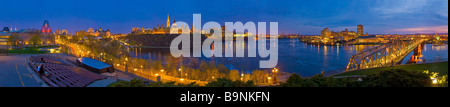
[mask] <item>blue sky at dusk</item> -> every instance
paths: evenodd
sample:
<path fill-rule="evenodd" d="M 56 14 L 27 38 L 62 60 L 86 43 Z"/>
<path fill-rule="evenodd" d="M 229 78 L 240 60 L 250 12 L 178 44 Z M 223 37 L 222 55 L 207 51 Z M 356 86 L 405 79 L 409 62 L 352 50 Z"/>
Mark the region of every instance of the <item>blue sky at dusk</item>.
<path fill-rule="evenodd" d="M 70 33 L 79 30 L 86 30 L 89 28 L 97 28 L 110 29 L 112 33 L 129 33 L 132 27 L 137 27 L 152 28 L 159 24 L 165 24 L 168 13 L 172 23 L 174 18 L 177 21 L 183 21 L 192 24 L 192 13 L 202 13 L 202 23 L 209 21 L 216 21 L 223 25 L 226 22 L 234 22 L 238 21 L 245 22 L 249 21 L 258 22 L 279 22 L 279 33 L 297 33 L 310 35 L 319 34 L 321 29 L 327 27 L 334 31 L 347 29 L 352 30 L 356 30 L 356 25 L 363 24 L 366 32 L 372 34 L 435 33 L 448 33 L 448 0 L 244 0 L 155 0 L 111 0 L 107 1 L 95 0 L 0 0 L 0 7 L 3 9 L 0 12 L 0 27 L 16 27 L 19 29 L 24 29 L 33 28 L 40 29 L 44 20 L 49 20 L 52 30 L 59 29 L 68 29 Z"/>

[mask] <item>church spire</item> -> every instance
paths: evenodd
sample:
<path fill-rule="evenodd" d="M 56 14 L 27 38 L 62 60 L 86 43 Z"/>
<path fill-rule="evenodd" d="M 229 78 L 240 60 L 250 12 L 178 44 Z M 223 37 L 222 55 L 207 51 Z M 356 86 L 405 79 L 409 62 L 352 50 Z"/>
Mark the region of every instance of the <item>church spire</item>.
<path fill-rule="evenodd" d="M 167 28 L 170 28 L 171 25 L 170 24 L 169 14 L 168 13 L 167 20 Z"/>

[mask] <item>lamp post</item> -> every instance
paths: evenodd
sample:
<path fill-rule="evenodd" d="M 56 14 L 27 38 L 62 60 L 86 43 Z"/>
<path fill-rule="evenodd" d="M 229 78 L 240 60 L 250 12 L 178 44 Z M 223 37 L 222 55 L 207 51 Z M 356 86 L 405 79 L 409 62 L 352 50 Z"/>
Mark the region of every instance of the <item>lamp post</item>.
<path fill-rule="evenodd" d="M 182 76 L 183 72 L 181 68 L 177 69 L 180 71 L 180 78 L 182 78 Z"/>
<path fill-rule="evenodd" d="M 142 76 L 143 68 L 142 64 L 141 67 L 140 65 L 141 69 L 140 75 Z"/>
<path fill-rule="evenodd" d="M 277 78 L 278 70 L 277 68 L 274 68 L 272 71 L 273 82 L 277 82 Z"/>

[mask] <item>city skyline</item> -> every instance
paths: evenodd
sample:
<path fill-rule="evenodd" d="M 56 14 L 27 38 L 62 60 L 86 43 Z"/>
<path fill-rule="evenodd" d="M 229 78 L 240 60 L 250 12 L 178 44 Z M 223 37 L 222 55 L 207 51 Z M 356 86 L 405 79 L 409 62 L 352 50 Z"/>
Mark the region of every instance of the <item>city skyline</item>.
<path fill-rule="evenodd" d="M 60 29 L 67 29 L 73 33 L 79 30 L 86 30 L 89 28 L 99 28 L 110 29 L 112 33 L 130 33 L 132 27 L 152 28 L 158 24 L 164 24 L 169 13 L 171 20 L 184 21 L 192 26 L 192 13 L 202 13 L 202 24 L 211 21 L 216 21 L 223 25 L 226 22 L 270 21 L 279 22 L 279 33 L 313 35 L 319 35 L 321 30 L 326 27 L 333 31 L 341 31 L 347 28 L 352 31 L 356 31 L 356 25 L 360 24 L 364 25 L 364 33 L 375 34 L 402 34 L 425 33 L 448 33 L 448 0 L 405 0 L 387 1 L 383 0 L 375 1 L 361 1 L 357 0 L 339 1 L 289 1 L 285 2 L 269 1 L 210 1 L 206 2 L 202 1 L 176 1 L 172 2 L 154 1 L 134 1 L 130 2 L 120 1 L 54 1 L 50 0 L 38 1 L 2 1 L 3 6 L 6 10 L 1 12 L 0 23 L 0 27 L 11 27 L 22 29 L 41 28 L 43 20 L 48 20 L 51 24 L 53 30 Z"/>

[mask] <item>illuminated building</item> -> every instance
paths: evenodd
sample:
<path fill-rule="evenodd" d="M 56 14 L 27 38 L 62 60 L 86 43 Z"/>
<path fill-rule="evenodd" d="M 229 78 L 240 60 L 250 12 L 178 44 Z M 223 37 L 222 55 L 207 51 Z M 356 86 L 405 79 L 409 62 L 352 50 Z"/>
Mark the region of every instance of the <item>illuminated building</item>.
<path fill-rule="evenodd" d="M 60 29 L 56 29 L 54 33 L 56 35 L 61 35 L 61 30 Z"/>
<path fill-rule="evenodd" d="M 98 28 L 100 29 L 95 29 L 94 36 L 111 36 L 110 30 L 108 28 L 105 32 L 105 30 L 102 30 L 102 28 Z"/>
<path fill-rule="evenodd" d="M 345 29 L 345 31 L 341 31 L 340 33 L 340 37 L 341 35 L 344 39 L 346 41 L 354 39 L 358 37 L 356 32 L 352 31 L 348 31 L 348 29 Z"/>
<path fill-rule="evenodd" d="M 331 35 L 329 31 L 329 28 L 324 28 L 321 32 L 321 37 L 325 38 L 326 37 L 330 37 Z"/>
<path fill-rule="evenodd" d="M 146 29 L 142 27 L 133 27 L 131 33 L 134 34 L 162 34 L 179 33 L 180 31 L 180 29 L 184 31 L 188 31 L 187 29 L 188 27 L 187 25 L 183 26 L 181 26 L 177 25 L 175 20 L 174 19 L 172 26 L 171 24 L 169 14 L 167 17 L 166 24 L 165 28 L 163 24 L 157 24 L 157 26 L 152 29 Z M 190 29 L 189 32 L 196 31 L 193 29 L 191 31 Z M 178 30 L 174 30 L 177 28 L 178 28 Z M 192 27 L 194 27 L 193 25 Z M 171 31 L 172 29 L 172 33 Z"/>
<path fill-rule="evenodd" d="M 0 46 L 5 45 L 7 45 L 7 40 L 9 37 L 11 33 L 7 32 L 9 33 L 5 32 L 0 32 Z"/>
<path fill-rule="evenodd" d="M 51 29 L 50 25 L 49 24 L 48 20 L 45 20 L 43 25 L 41 29 L 41 32 L 45 34 L 48 34 L 52 32 Z"/>
<path fill-rule="evenodd" d="M 363 25 L 357 25 L 357 36 L 363 36 Z"/>
<path fill-rule="evenodd" d="M 93 28 L 89 28 L 86 33 L 84 30 L 76 32 L 77 35 L 85 35 L 100 36 L 111 36 L 111 33 L 109 29 L 106 30 L 106 31 L 101 28 L 97 29 L 94 30 Z M 67 35 L 67 30 L 66 33 Z"/>
<path fill-rule="evenodd" d="M 169 14 L 167 17 L 166 25 L 167 23 L 167 28 L 170 28 L 170 23 Z M 175 20 L 174 21 L 175 23 Z"/>
<path fill-rule="evenodd" d="M 69 35 L 68 30 L 67 29 L 63 29 L 61 32 L 62 35 Z"/>
<path fill-rule="evenodd" d="M 87 31 L 88 34 L 90 35 L 94 35 L 94 33 L 95 33 L 93 28 L 89 28 Z"/>

